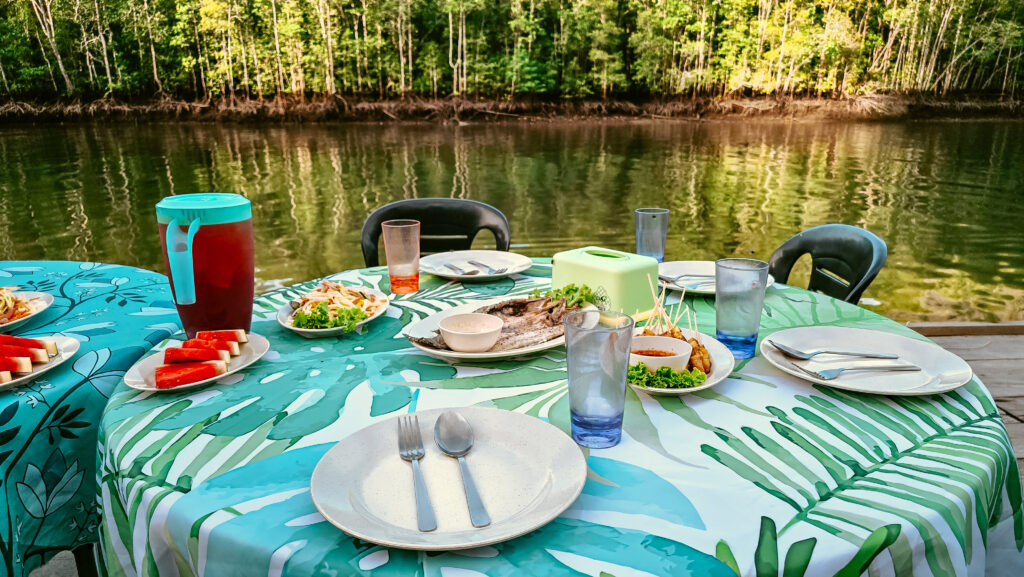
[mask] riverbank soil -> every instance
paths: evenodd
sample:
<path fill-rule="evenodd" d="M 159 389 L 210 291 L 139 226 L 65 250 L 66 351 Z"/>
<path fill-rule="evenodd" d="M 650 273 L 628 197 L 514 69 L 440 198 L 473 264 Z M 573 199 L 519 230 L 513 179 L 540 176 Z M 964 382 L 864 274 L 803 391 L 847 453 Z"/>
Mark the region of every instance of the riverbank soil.
<path fill-rule="evenodd" d="M 361 100 L 336 96 L 299 97 L 283 96 L 270 99 L 247 99 L 227 98 L 194 102 L 166 98 L 147 101 L 128 102 L 109 98 L 91 101 L 48 102 L 8 101 L 0 104 L 0 122 L 63 122 L 97 120 L 153 120 L 255 122 L 318 122 L 331 121 L 386 122 L 402 121 L 456 123 L 492 121 L 531 121 L 646 118 L 692 120 L 761 118 L 795 120 L 879 120 L 987 118 L 1024 118 L 1024 101 L 1015 99 L 975 98 L 936 98 L 921 96 L 870 95 L 845 98 L 702 98 L 637 102 L 624 100 L 497 100 L 441 99 Z"/>

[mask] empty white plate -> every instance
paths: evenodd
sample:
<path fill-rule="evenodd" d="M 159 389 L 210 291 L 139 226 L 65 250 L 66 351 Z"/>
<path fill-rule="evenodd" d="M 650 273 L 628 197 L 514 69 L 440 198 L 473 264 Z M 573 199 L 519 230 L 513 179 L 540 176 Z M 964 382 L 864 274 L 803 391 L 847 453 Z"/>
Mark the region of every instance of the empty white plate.
<path fill-rule="evenodd" d="M 963 359 L 933 343 L 876 330 L 830 326 L 792 328 L 773 333 L 761 342 L 760 351 L 766 360 L 784 372 L 802 379 L 831 387 L 859 392 L 889 395 L 923 395 L 947 392 L 968 383 L 974 375 L 971 368 Z M 861 352 L 880 352 L 898 354 L 900 359 L 892 360 L 872 359 L 833 355 L 819 355 L 810 360 L 791 359 L 769 344 L 768 339 L 803 352 L 823 348 Z M 866 366 L 892 363 L 908 363 L 922 367 L 920 372 L 885 372 L 881 371 L 863 372 L 844 372 L 834 380 L 815 379 L 793 366 L 797 365 L 811 371 L 850 366 Z"/>
<path fill-rule="evenodd" d="M 715 294 L 715 261 L 671 261 L 659 264 L 659 276 L 674 277 L 684 274 L 693 275 L 704 275 L 691 278 L 683 278 L 674 283 L 668 283 L 659 280 L 659 286 L 666 286 L 671 290 L 685 290 L 690 293 L 711 295 Z M 775 281 L 769 273 L 766 287 L 772 286 Z"/>
<path fill-rule="evenodd" d="M 433 254 L 421 257 L 420 262 L 420 270 L 446 279 L 472 282 L 494 280 L 502 278 L 525 271 L 533 265 L 532 260 L 528 257 L 514 253 L 503 251 L 479 250 L 465 250 Z M 506 268 L 502 273 L 491 274 L 487 268 L 471 264 L 468 260 L 474 260 L 489 266 L 493 269 Z M 465 271 L 478 271 L 480 273 L 463 275 L 446 266 L 446 264 L 451 264 Z"/>
<path fill-rule="evenodd" d="M 437 520 L 437 530 L 422 533 L 418 529 L 411 462 L 403 461 L 398 452 L 397 417 L 377 422 L 344 438 L 326 453 L 311 474 L 311 496 L 316 507 L 326 519 L 349 535 L 377 544 L 406 549 L 444 551 L 479 547 L 519 537 L 554 520 L 577 499 L 586 481 L 587 467 L 582 451 L 566 433 L 541 419 L 500 409 L 466 407 L 454 409 L 470 422 L 476 443 L 465 458 L 492 524 L 478 529 L 472 526 L 457 460 L 443 454 L 434 442 L 433 431 L 437 417 L 449 408 L 416 412 L 425 451 L 420 467 Z"/>

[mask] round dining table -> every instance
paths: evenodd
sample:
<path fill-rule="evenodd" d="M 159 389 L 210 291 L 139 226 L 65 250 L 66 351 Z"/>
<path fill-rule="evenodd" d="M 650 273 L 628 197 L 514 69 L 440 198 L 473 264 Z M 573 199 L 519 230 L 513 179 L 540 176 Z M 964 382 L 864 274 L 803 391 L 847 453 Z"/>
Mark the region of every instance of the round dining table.
<path fill-rule="evenodd" d="M 418 293 L 393 296 L 386 314 L 353 334 L 317 340 L 304 339 L 277 324 L 276 310 L 317 284 L 313 280 L 257 298 L 252 331 L 267 337 L 272 347 L 263 359 L 207 388 L 163 393 L 142 392 L 118 385 L 100 422 L 99 448 L 102 560 L 109 575 L 204 576 L 418 575 L 428 577 L 512 576 L 858 576 L 1024 575 L 1024 516 L 1020 476 L 1010 442 L 990 393 L 977 380 L 946 394 L 918 397 L 859 394 L 808 383 L 777 370 L 759 355 L 738 363 L 732 375 L 714 388 L 676 397 L 627 392 L 622 442 L 610 449 L 586 450 L 587 480 L 579 498 L 553 521 L 517 539 L 469 550 L 428 552 L 388 548 L 347 535 L 323 519 L 310 497 L 310 478 L 316 464 L 333 445 L 355 431 L 395 415 L 446 407 L 487 407 L 522 413 L 570 430 L 564 347 L 526 357 L 479 363 L 441 361 L 413 348 L 400 332 L 407 323 L 473 300 L 523 296 L 550 286 L 551 261 L 539 260 L 526 272 L 493 282 L 464 284 L 424 275 Z M 861 307 L 778 283 L 767 291 L 759 338 L 799 325 L 869 328 L 924 339 L 909 329 Z M 331 275 L 332 280 L 389 291 L 387 269 L 380 267 Z M 703 331 L 714 328 L 714 297 L 686 296 Z"/>
<path fill-rule="evenodd" d="M 45 337 L 57 335 L 79 340 L 79 351 L 48 372 L 23 384 L 0 388 L 0 576 L 23 577 L 62 550 L 88 551 L 86 546 L 96 542 L 100 515 L 96 502 L 96 442 L 99 420 L 109 397 L 129 367 L 155 345 L 181 329 L 165 276 L 135 267 L 86 262 L 46 261 L 5 261 L 0 264 L 0 286 L 14 286 L 22 290 L 47 292 L 55 298 L 52 305 L 9 333 L 24 337 Z M 78 556 L 88 562 L 89 554 Z"/>

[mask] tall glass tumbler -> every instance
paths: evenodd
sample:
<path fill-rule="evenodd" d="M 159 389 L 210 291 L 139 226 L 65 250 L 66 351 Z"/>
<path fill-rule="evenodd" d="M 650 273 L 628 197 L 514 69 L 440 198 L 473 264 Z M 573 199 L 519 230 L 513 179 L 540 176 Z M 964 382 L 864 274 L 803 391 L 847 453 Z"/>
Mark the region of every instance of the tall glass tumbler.
<path fill-rule="evenodd" d="M 617 312 L 590 310 L 571 313 L 565 317 L 567 357 L 572 437 L 580 445 L 591 448 L 605 448 L 617 445 L 620 441 L 626 389 L 626 380 L 634 320 L 628 315 Z"/>
<path fill-rule="evenodd" d="M 640 208 L 635 210 L 636 254 L 653 257 L 660 263 L 664 260 L 670 210 L 662 208 Z"/>
<path fill-rule="evenodd" d="M 391 291 L 396 294 L 405 294 L 417 292 L 419 281 L 420 231 L 420 221 L 403 219 L 386 221 L 382 223 L 382 233 L 391 287 Z"/>
<path fill-rule="evenodd" d="M 757 339 L 765 294 L 768 274 L 768 263 L 753 259 L 729 259 L 716 260 L 715 292 L 716 322 L 716 338 L 730 349 L 736 359 L 745 359 L 753 356 Z"/>

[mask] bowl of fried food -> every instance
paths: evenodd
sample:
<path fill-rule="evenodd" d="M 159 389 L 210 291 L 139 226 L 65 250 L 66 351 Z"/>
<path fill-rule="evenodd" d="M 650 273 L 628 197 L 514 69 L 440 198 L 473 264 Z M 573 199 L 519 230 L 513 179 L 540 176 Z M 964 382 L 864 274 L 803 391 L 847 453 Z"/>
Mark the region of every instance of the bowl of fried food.
<path fill-rule="evenodd" d="M 635 330 L 634 342 L 650 337 L 658 337 L 679 340 L 689 345 L 690 351 L 688 362 L 684 368 L 661 366 L 653 370 L 644 363 L 631 361 L 627 376 L 627 382 L 635 390 L 654 395 L 682 395 L 710 388 L 725 380 L 735 368 L 735 358 L 726 346 L 712 337 L 699 332 L 694 312 L 680 303 L 671 314 L 663 307 L 663 296 L 657 302 L 645 326 L 639 327 Z M 678 326 L 681 319 L 687 319 L 689 328 Z"/>

